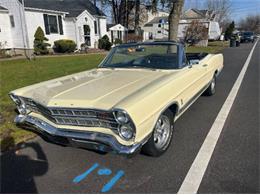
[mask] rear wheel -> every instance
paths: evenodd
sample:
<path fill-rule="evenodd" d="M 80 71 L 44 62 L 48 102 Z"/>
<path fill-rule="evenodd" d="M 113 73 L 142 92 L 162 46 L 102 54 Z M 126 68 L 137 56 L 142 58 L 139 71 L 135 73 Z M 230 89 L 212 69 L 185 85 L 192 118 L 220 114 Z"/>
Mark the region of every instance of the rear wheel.
<path fill-rule="evenodd" d="M 215 94 L 216 90 L 216 77 L 214 74 L 213 80 L 212 78 L 211 82 L 209 86 L 204 93 L 204 95 L 209 96 L 211 96 Z"/>
<path fill-rule="evenodd" d="M 170 110 L 166 110 L 165 112 L 161 114 L 161 115 L 158 119 L 154 128 L 152 135 L 146 144 L 143 146 L 142 151 L 143 153 L 148 155 L 151 156 L 159 156 L 163 154 L 169 147 L 172 139 L 173 130 L 174 126 L 174 115 Z"/>

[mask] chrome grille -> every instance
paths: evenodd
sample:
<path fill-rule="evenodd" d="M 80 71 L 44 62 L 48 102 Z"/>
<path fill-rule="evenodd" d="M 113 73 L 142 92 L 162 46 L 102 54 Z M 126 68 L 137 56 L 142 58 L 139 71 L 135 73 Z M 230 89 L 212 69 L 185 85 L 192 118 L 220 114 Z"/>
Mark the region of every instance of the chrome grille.
<path fill-rule="evenodd" d="M 89 109 L 85 109 L 63 108 L 49 108 L 45 107 L 38 103 L 28 98 L 22 98 L 22 99 L 26 105 L 27 109 L 31 110 L 33 112 L 39 113 L 51 121 L 57 124 L 62 125 L 84 126 L 87 127 L 100 127 L 107 128 L 115 130 L 118 128 L 118 124 L 114 118 L 113 114 L 111 112 L 99 110 Z"/>

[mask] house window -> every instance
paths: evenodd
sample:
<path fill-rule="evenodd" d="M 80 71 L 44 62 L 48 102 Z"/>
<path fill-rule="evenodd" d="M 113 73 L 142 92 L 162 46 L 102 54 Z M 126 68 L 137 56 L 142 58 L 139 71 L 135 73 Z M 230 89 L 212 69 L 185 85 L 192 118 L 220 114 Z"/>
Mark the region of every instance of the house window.
<path fill-rule="evenodd" d="M 15 27 L 14 17 L 15 16 L 11 15 L 10 16 L 11 27 Z"/>
<path fill-rule="evenodd" d="M 94 28 L 95 34 L 99 34 L 98 33 L 97 21 L 94 21 Z"/>
<path fill-rule="evenodd" d="M 150 31 L 148 37 L 149 35 L 149 40 L 152 40 L 153 38 L 153 33 L 151 32 Z"/>
<path fill-rule="evenodd" d="M 85 25 L 83 26 L 84 34 L 84 42 L 85 42 L 87 46 L 91 46 L 90 31 L 91 30 L 89 26 L 90 25 Z"/>
<path fill-rule="evenodd" d="M 52 15 L 48 15 L 49 26 L 50 32 L 51 33 L 58 33 L 58 26 L 57 17 Z"/>
<path fill-rule="evenodd" d="M 63 28 L 62 17 L 60 16 L 43 14 L 45 30 L 45 33 L 48 35 L 52 33 L 56 34 L 58 33 L 62 35 L 64 34 L 63 32 Z"/>

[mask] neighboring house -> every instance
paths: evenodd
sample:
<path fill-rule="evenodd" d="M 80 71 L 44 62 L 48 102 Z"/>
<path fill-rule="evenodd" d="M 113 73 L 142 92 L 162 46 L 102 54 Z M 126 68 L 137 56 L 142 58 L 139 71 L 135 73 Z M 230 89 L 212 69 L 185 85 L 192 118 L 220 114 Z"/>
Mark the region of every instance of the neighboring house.
<path fill-rule="evenodd" d="M 1 32 L 0 35 L 1 41 L 7 40 L 10 44 L 10 48 L 17 49 L 33 49 L 34 34 L 39 26 L 44 30 L 46 36 L 49 40 L 49 44 L 53 45 L 53 42 L 59 39 L 71 39 L 75 41 L 79 49 L 83 43 L 92 48 L 98 47 L 98 39 L 107 33 L 106 28 L 106 15 L 96 7 L 88 0 L 22 0 L 0 0 L 0 6 L 4 7 L 7 10 L 0 14 L 0 25 L 2 25 L 2 21 L 8 21 L 11 27 L 6 24 L 2 26 L 2 31 L 8 31 L 9 27 L 11 37 L 8 37 L 6 33 L 2 39 L 3 35 Z M 8 10 L 8 17 L 5 15 Z M 22 2 L 24 2 L 24 7 L 22 3 Z"/>
<path fill-rule="evenodd" d="M 178 32 L 178 38 L 180 39 L 184 39 L 187 27 L 189 26 L 192 21 L 197 20 L 205 25 L 205 26 L 208 30 L 208 39 L 211 40 L 216 40 L 220 38 L 221 32 L 219 24 L 217 20 L 218 15 L 216 14 L 212 11 L 204 10 L 190 9 L 186 11 L 185 11 L 181 17 L 181 19 L 179 23 Z M 168 37 L 168 30 L 169 26 L 168 21 L 168 16 L 164 16 L 162 17 L 156 17 L 144 25 L 142 29 L 144 30 L 144 40 L 156 40 L 167 39 Z"/>
<path fill-rule="evenodd" d="M 150 21 L 156 17 L 168 16 L 170 14 L 166 12 L 159 9 L 157 12 L 153 13 L 152 8 L 153 7 L 149 5 L 145 5 L 141 4 L 140 7 L 139 22 L 139 26 L 142 28 L 146 23 Z M 128 28 L 130 30 L 136 30 L 134 29 L 135 27 L 135 9 L 132 9 L 129 15 L 129 19 Z"/>
<path fill-rule="evenodd" d="M 12 48 L 13 42 L 12 43 L 11 30 L 11 25 L 13 25 L 13 21 L 12 18 L 9 18 L 9 10 L 4 7 L 0 6 L 0 38 L 1 48 L 9 49 Z"/>
<path fill-rule="evenodd" d="M 111 42 L 114 43 L 115 39 L 119 39 L 123 42 L 124 42 L 127 35 L 128 29 L 123 26 L 120 24 L 108 24 L 107 27 L 108 35 L 110 39 Z"/>

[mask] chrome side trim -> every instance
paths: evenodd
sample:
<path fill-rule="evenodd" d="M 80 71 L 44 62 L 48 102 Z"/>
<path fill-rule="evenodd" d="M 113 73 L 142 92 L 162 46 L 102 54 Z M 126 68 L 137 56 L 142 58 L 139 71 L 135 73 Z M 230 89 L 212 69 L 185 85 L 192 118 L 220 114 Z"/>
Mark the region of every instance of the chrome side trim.
<path fill-rule="evenodd" d="M 57 137 L 67 139 L 69 143 L 64 143 L 64 145 L 73 146 L 77 145 L 78 142 L 80 142 L 82 147 L 86 148 L 93 149 L 92 145 L 96 145 L 95 149 L 102 151 L 112 151 L 119 154 L 125 154 L 127 155 L 136 153 L 148 140 L 150 136 L 148 136 L 140 142 L 134 144 L 129 146 L 123 145 L 117 141 L 114 136 L 101 133 L 97 132 L 84 131 L 77 131 L 70 129 L 63 129 L 57 128 L 46 122 L 42 120 L 32 116 L 26 115 L 18 115 L 15 119 L 15 123 L 20 126 L 33 130 L 42 135 L 42 136 L 55 143 L 56 142 L 51 139 Z"/>
<path fill-rule="evenodd" d="M 179 109 L 177 114 L 176 116 L 180 115 L 184 111 L 195 102 L 198 98 L 199 96 L 200 98 L 201 94 L 203 94 L 204 91 L 209 87 L 210 83 L 207 84 L 201 89 L 189 100 L 188 101 L 186 104 Z"/>

